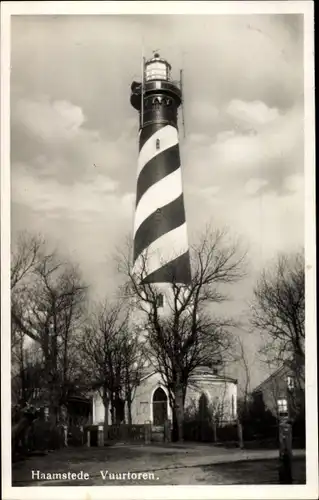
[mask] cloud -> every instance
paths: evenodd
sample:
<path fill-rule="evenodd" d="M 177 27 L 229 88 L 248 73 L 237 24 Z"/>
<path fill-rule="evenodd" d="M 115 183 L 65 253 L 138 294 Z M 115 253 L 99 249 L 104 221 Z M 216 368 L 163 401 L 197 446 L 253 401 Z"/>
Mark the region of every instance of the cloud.
<path fill-rule="evenodd" d="M 211 221 L 215 227 L 229 227 L 232 233 L 242 236 L 249 247 L 250 273 L 257 272 L 280 251 L 291 251 L 303 244 L 304 232 L 304 216 L 303 195 L 302 191 L 288 192 L 283 196 L 273 191 L 262 192 L 257 195 L 248 197 L 244 190 L 237 191 L 224 189 L 217 197 L 211 196 L 204 197 L 201 190 L 186 193 L 186 206 L 190 235 L 200 233 Z M 196 211 L 190 208 L 196 206 Z"/>
<path fill-rule="evenodd" d="M 286 177 L 286 178 L 284 182 L 284 188 L 291 192 L 298 192 L 301 194 L 303 193 L 304 181 L 304 177 L 301 175 L 293 175 Z"/>
<path fill-rule="evenodd" d="M 242 122 L 254 126 L 263 125 L 269 123 L 278 118 L 279 113 L 277 108 L 271 108 L 267 106 L 264 102 L 260 101 L 247 102 L 240 100 L 236 99 L 231 101 L 228 105 L 226 109 L 226 113 L 232 117 L 238 122 Z"/>
<path fill-rule="evenodd" d="M 187 105 L 187 115 L 185 111 L 186 126 L 189 122 L 192 126 L 195 123 L 200 125 L 200 127 L 197 126 L 197 131 L 195 137 L 201 130 L 205 131 L 209 130 L 212 126 L 216 124 L 219 116 L 220 111 L 216 105 L 206 100 L 204 101 L 199 100 L 195 99 L 190 101 Z"/>
<path fill-rule="evenodd" d="M 226 130 L 221 132 L 220 132 L 216 135 L 216 139 L 215 142 L 219 144 L 223 143 L 235 137 L 236 137 L 236 131 L 234 130 Z"/>
<path fill-rule="evenodd" d="M 62 185 L 54 178 L 45 179 L 30 175 L 30 167 L 23 165 L 13 165 L 12 172 L 12 201 L 26 206 L 37 212 L 42 212 L 52 217 L 56 211 L 60 217 L 64 217 L 82 220 L 83 217 L 89 218 L 93 222 L 98 217 L 104 217 L 108 215 L 110 211 L 110 205 L 116 207 L 118 217 L 122 216 L 121 206 L 125 208 L 125 204 L 118 203 L 121 197 L 117 191 L 117 182 L 99 173 L 89 176 L 80 183 L 74 183 L 71 187 L 66 185 Z"/>
<path fill-rule="evenodd" d="M 81 255 L 82 262 L 93 271 L 95 255 L 91 250 L 92 241 L 99 249 L 99 256 L 115 245 L 116 239 L 132 222 L 138 148 L 138 115 L 129 103 L 130 83 L 140 72 L 140 58 L 143 36 L 146 57 L 157 45 L 172 65 L 174 78 L 178 78 L 178 69 L 183 68 L 184 110 L 186 137 L 181 133 L 181 155 L 189 232 L 213 218 L 217 225 L 225 223 L 248 238 L 255 250 L 255 263 L 259 258 L 260 244 L 265 255 L 271 255 L 277 248 L 288 247 L 295 240 L 302 241 L 303 213 L 301 179 L 303 175 L 303 66 L 302 38 L 290 28 L 297 23 L 280 16 L 164 16 L 67 16 L 19 17 L 12 21 L 11 99 L 12 121 L 12 177 L 13 203 L 27 227 L 43 225 L 54 240 L 60 233 Z M 289 213 L 294 213 L 296 224 L 291 228 Z M 21 223 L 13 216 L 13 226 Z M 95 280 L 100 282 L 98 271 Z"/>
<path fill-rule="evenodd" d="M 37 136 L 42 140 L 49 142 L 54 142 L 67 141 L 74 138 L 79 132 L 85 120 L 83 112 L 81 108 L 67 101 L 51 101 L 47 98 L 40 98 L 36 100 L 24 99 L 19 99 L 15 104 L 13 108 L 13 120 L 17 121 L 25 127 L 33 134 Z"/>
<path fill-rule="evenodd" d="M 252 166 L 259 168 L 261 164 L 269 164 L 269 162 L 291 156 L 293 160 L 296 149 L 301 147 L 303 142 L 302 113 L 301 109 L 295 108 L 282 115 L 272 113 L 272 120 L 268 121 L 264 121 L 264 128 L 258 132 L 244 133 L 231 130 L 217 135 L 216 140 L 211 146 L 217 160 L 223 162 L 226 166 L 235 168 L 239 167 L 244 168 L 249 168 Z"/>
<path fill-rule="evenodd" d="M 246 194 L 252 195 L 256 194 L 262 187 L 268 184 L 268 183 L 265 179 L 253 178 L 246 183 L 244 190 L 245 189 Z"/>
<path fill-rule="evenodd" d="M 220 186 L 216 186 L 212 185 L 213 186 L 209 186 L 206 188 L 202 189 L 202 191 L 201 191 L 204 196 L 213 196 L 217 195 L 220 191 Z"/>
<path fill-rule="evenodd" d="M 69 186 L 84 179 L 94 171 L 94 177 L 100 172 L 105 173 L 116 181 L 120 172 L 127 172 L 120 187 L 125 192 L 128 188 L 128 183 L 133 173 L 132 169 L 129 170 L 131 157 L 137 156 L 137 146 L 134 152 L 134 144 L 129 138 L 138 126 L 128 118 L 124 124 L 122 132 L 115 137 L 102 131 L 86 127 L 86 116 L 81 107 L 65 100 L 53 100 L 46 96 L 41 96 L 36 99 L 21 97 L 12 103 L 12 154 L 11 159 L 12 163 L 27 163 L 29 172 L 36 171 L 39 177 L 52 177 L 61 184 Z"/>
<path fill-rule="evenodd" d="M 210 185 L 219 185 L 222 191 L 226 190 L 233 192 L 236 196 L 236 191 L 243 190 L 247 182 L 252 178 L 265 179 L 264 189 L 273 190 L 279 193 L 285 191 L 284 180 L 288 175 L 303 175 L 303 108 L 297 104 L 291 109 L 278 115 L 272 120 L 260 126 L 258 130 L 239 128 L 235 128 L 235 123 L 229 118 L 226 129 L 219 130 L 214 136 L 202 134 L 198 136 L 191 134 L 182 145 L 182 160 L 184 171 L 185 182 L 203 188 Z"/>

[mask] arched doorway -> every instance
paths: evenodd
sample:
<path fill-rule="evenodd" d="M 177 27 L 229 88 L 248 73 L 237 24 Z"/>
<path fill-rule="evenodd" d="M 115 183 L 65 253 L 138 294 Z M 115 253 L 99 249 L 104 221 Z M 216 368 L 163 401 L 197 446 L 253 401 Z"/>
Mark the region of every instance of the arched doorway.
<path fill-rule="evenodd" d="M 209 400 L 206 394 L 202 393 L 199 399 L 198 404 L 198 413 L 199 421 L 198 436 L 199 440 L 203 442 L 207 442 L 213 440 L 211 420 L 211 417 L 209 409 Z"/>
<path fill-rule="evenodd" d="M 207 395 L 204 393 L 202 393 L 199 399 L 198 406 L 199 415 L 200 421 L 205 421 L 209 420 L 210 415 L 209 408 L 209 403 Z"/>
<path fill-rule="evenodd" d="M 153 397 L 152 403 L 153 407 L 153 425 L 162 426 L 168 417 L 168 401 L 167 396 L 164 390 L 160 387 L 155 390 Z"/>

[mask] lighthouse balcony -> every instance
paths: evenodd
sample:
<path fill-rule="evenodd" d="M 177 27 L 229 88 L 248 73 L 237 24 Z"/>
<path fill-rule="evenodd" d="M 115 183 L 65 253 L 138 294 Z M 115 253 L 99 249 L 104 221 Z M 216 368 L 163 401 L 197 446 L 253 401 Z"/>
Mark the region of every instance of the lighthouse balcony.
<path fill-rule="evenodd" d="M 156 82 L 160 82 L 160 84 L 165 83 L 177 88 L 177 89 L 181 90 L 181 82 L 178 80 L 173 80 L 161 79 L 157 78 L 156 80 L 151 80 L 144 82 L 144 87 L 146 87 L 150 86 L 154 87 L 155 83 L 155 88 L 159 88 L 157 87 L 156 86 Z M 138 91 L 141 92 L 142 86 L 142 82 L 138 81 L 133 81 L 131 85 L 131 91 L 134 92 Z M 154 85 L 150 85 L 150 84 L 152 84 Z"/>
<path fill-rule="evenodd" d="M 151 80 L 144 83 L 144 85 L 140 82 L 134 81 L 131 86 L 131 104 L 135 109 L 140 110 L 141 108 L 141 103 L 142 91 L 144 96 L 150 95 L 154 93 L 158 94 L 158 93 L 166 95 L 173 98 L 175 100 L 177 107 L 181 102 L 182 96 L 181 89 L 181 85 L 179 81 L 172 81 L 162 80 L 156 79 L 158 80 Z"/>

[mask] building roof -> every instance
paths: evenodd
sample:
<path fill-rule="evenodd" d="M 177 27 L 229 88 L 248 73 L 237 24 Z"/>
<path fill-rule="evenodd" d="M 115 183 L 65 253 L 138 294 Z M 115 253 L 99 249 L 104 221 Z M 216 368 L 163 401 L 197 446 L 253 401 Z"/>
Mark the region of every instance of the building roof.
<path fill-rule="evenodd" d="M 284 375 L 290 371 L 292 369 L 286 364 L 284 364 L 276 370 L 269 376 L 258 385 L 252 392 L 255 393 L 260 391 L 261 389 L 262 391 L 263 386 L 276 377 Z"/>
<path fill-rule="evenodd" d="M 214 371 L 212 368 L 204 367 L 197 367 L 199 368 L 195 369 L 191 376 L 196 377 L 204 376 L 208 375 L 213 378 L 217 381 L 231 382 L 237 384 L 238 380 L 227 376 L 216 373 Z M 150 367 L 143 377 L 141 378 L 141 382 L 145 380 L 158 372 L 151 367 Z"/>
<path fill-rule="evenodd" d="M 210 367 L 203 366 L 201 366 L 196 368 L 192 374 L 192 376 L 196 377 L 210 375 L 208 376 L 212 377 L 217 380 L 227 382 L 231 382 L 237 384 L 238 380 L 225 374 L 217 373 L 219 372 L 215 369 Z"/>

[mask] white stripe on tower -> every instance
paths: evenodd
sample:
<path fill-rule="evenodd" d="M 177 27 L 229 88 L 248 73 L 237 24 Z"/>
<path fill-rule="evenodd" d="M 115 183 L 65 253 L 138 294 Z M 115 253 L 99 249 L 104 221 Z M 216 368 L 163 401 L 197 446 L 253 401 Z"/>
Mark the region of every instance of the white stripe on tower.
<path fill-rule="evenodd" d="M 134 226 L 134 237 L 136 232 L 145 219 L 157 210 L 161 209 L 166 205 L 177 199 L 178 197 L 182 195 L 182 183 L 181 168 L 178 168 L 177 170 L 168 175 L 158 182 L 150 187 L 141 198 L 136 208 Z"/>
<path fill-rule="evenodd" d="M 158 154 L 177 144 L 178 144 L 178 136 L 177 129 L 171 125 L 167 125 L 154 132 L 151 136 L 145 143 L 142 147 L 139 153 L 138 163 L 137 178 L 141 171 L 146 164 L 153 158 Z M 159 139 L 159 148 L 156 147 L 157 141 Z"/>
<path fill-rule="evenodd" d="M 138 164 L 136 207 L 134 226 L 134 262 L 136 272 L 144 267 L 143 278 L 145 282 L 161 283 L 174 281 L 187 284 L 190 279 L 190 268 L 187 233 L 184 204 L 177 128 L 171 125 L 152 123 L 142 129 L 140 137 L 140 150 Z"/>

